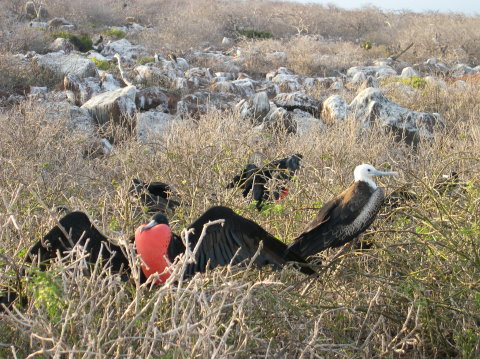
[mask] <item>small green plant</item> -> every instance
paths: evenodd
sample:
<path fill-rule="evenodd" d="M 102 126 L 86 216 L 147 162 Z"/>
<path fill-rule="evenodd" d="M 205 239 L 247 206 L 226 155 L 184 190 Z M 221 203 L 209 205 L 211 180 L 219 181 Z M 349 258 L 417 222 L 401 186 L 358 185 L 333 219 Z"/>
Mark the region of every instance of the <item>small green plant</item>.
<path fill-rule="evenodd" d="M 423 89 L 425 88 L 427 84 L 426 80 L 423 77 L 413 76 L 410 78 L 402 78 L 397 81 L 404 84 L 405 84 L 413 88 L 418 89 Z"/>
<path fill-rule="evenodd" d="M 263 31 L 260 31 L 252 29 L 246 29 L 240 31 L 240 35 L 247 37 L 245 38 L 256 39 L 268 39 L 273 37 L 273 35 L 271 33 Z"/>
<path fill-rule="evenodd" d="M 88 58 L 93 61 L 95 65 L 98 69 L 106 71 L 106 70 L 110 69 L 112 65 L 109 61 L 105 60 L 101 60 L 97 58 L 93 57 Z"/>
<path fill-rule="evenodd" d="M 44 272 L 35 268 L 32 278 L 27 285 L 30 290 L 32 290 L 36 303 L 35 303 L 37 307 L 44 307 L 52 321 L 57 322 L 61 317 L 62 310 L 65 308 L 66 304 L 63 294 L 62 287 L 58 278 L 55 278 L 53 272 Z"/>
<path fill-rule="evenodd" d="M 137 61 L 139 64 L 144 65 L 148 63 L 150 63 L 155 62 L 155 61 L 154 57 L 141 57 L 143 58 L 139 58 Z"/>
<path fill-rule="evenodd" d="M 78 50 L 82 52 L 86 52 L 92 49 L 93 43 L 93 42 L 89 36 L 85 34 L 74 34 L 67 32 L 63 31 L 53 33 L 53 37 L 58 38 L 58 37 L 67 39 L 67 40 L 75 46 Z"/>
<path fill-rule="evenodd" d="M 110 28 L 104 33 L 108 36 L 113 38 L 118 39 L 124 38 L 126 34 L 125 33 L 123 30 L 114 28 Z"/>
<path fill-rule="evenodd" d="M 362 48 L 366 50 L 368 50 L 372 49 L 372 42 L 368 41 L 365 40 L 364 42 L 363 40 L 360 46 Z"/>

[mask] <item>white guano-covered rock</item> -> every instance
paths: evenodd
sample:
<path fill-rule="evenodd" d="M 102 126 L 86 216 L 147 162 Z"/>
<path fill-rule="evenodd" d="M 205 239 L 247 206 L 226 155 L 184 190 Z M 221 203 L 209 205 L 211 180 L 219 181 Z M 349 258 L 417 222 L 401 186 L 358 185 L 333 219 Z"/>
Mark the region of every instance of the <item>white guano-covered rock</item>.
<path fill-rule="evenodd" d="M 143 143 L 147 142 L 149 138 L 154 137 L 162 136 L 168 133 L 168 131 L 175 122 L 175 117 L 169 114 L 159 111 L 152 110 L 150 111 L 142 112 L 137 114 L 136 131 L 137 139 Z"/>
<path fill-rule="evenodd" d="M 138 59 L 144 57 L 148 57 L 149 55 L 145 47 L 140 45 L 133 45 L 127 39 L 122 39 L 117 41 L 112 42 L 106 45 L 102 51 L 102 55 L 109 57 L 113 57 L 117 52 L 126 62 L 134 62 Z"/>
<path fill-rule="evenodd" d="M 321 131 L 325 125 L 322 120 L 318 119 L 314 117 L 309 113 L 295 108 L 291 114 L 291 119 L 296 125 L 296 133 L 299 135 L 308 135 L 317 132 Z"/>
<path fill-rule="evenodd" d="M 367 76 L 373 76 L 377 78 L 386 78 L 396 76 L 397 73 L 392 67 L 385 65 L 381 66 L 358 66 L 352 67 L 347 70 L 347 77 L 352 80 L 354 76 L 359 73 L 363 73 L 366 79 Z"/>
<path fill-rule="evenodd" d="M 115 123 L 122 123 L 125 118 L 132 117 L 136 109 L 135 98 L 137 90 L 136 90 L 135 86 L 130 86 L 113 91 L 106 92 L 93 97 L 82 106 L 82 108 L 87 109 L 91 115 L 99 125 L 105 124 L 112 120 Z"/>
<path fill-rule="evenodd" d="M 405 67 L 402 71 L 400 77 L 402 78 L 406 78 L 419 77 L 418 73 L 411 67 Z"/>
<path fill-rule="evenodd" d="M 388 100 L 380 89 L 372 88 L 368 88 L 359 93 L 348 107 L 348 112 L 361 124 L 363 128 L 368 128 L 374 121 L 378 121 L 382 125 L 391 128 L 396 133 L 406 138 L 407 142 L 415 142 L 419 137 L 430 138 L 434 138 L 434 130 L 438 127 L 443 126 L 444 121 L 440 115 L 436 113 L 433 114 L 413 111 L 405 108 L 394 102 Z"/>
<path fill-rule="evenodd" d="M 94 77 L 98 76 L 98 72 L 94 63 L 89 59 L 76 54 L 69 54 L 67 55 L 62 52 L 56 52 L 43 55 L 38 55 L 34 56 L 33 60 L 38 66 L 51 71 L 60 76 L 65 76 L 69 74 L 74 74 L 81 78 L 88 77 Z"/>
<path fill-rule="evenodd" d="M 308 112 L 315 116 L 319 116 L 321 109 L 321 104 L 316 100 L 309 97 L 304 93 L 300 92 L 295 92 L 291 93 L 281 93 L 276 96 L 273 100 L 276 106 L 282 107 L 289 111 L 293 111 L 295 109 L 299 109 L 303 111 Z"/>
<path fill-rule="evenodd" d="M 324 101 L 322 108 L 322 113 L 321 118 L 326 122 L 330 122 L 330 123 L 338 121 L 343 121 L 347 119 L 348 113 L 347 104 L 345 100 L 341 96 L 337 95 L 332 95 Z"/>
<path fill-rule="evenodd" d="M 270 111 L 270 105 L 267 93 L 265 92 L 259 92 L 251 97 L 247 100 L 242 100 L 235 106 L 239 112 L 242 119 L 251 119 L 252 123 L 255 125 L 262 123 L 265 117 Z"/>

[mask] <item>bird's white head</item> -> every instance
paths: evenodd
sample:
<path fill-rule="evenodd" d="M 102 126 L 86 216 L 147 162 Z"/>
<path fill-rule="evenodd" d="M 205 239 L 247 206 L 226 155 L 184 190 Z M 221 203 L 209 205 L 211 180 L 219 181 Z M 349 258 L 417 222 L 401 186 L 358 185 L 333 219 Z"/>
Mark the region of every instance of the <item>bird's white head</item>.
<path fill-rule="evenodd" d="M 367 164 L 363 164 L 356 167 L 354 171 L 354 177 L 355 181 L 362 181 L 367 183 L 374 189 L 378 188 L 373 180 L 373 176 L 393 176 L 399 174 L 396 172 L 388 172 L 380 171 L 376 169 L 371 165 Z"/>

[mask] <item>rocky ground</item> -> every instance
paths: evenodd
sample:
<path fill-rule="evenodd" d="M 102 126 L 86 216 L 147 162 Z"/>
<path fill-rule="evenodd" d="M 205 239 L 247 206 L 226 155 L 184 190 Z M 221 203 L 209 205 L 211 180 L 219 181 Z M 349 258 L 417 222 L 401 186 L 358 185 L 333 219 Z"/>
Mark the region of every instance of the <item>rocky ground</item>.
<path fill-rule="evenodd" d="M 74 12 L 61 2 L 51 1 L 48 8 L 29 1 L 18 7 L 8 26 L 1 26 L 3 44 L 14 50 L 0 53 L 0 269 L 0 286 L 15 282 L 29 297 L 28 305 L 0 315 L 0 357 L 116 357 L 184 358 L 188 357 L 475 358 L 480 354 L 479 326 L 480 130 L 480 69 L 471 24 L 478 20 L 454 15 L 385 14 L 375 9 L 353 12 L 307 5 L 291 5 L 253 1 L 233 4 L 220 1 L 184 2 L 185 10 L 142 2 L 108 2 L 112 9 L 95 8 L 95 2 L 75 3 Z M 400 172 L 399 178 L 380 183 L 391 197 L 362 242 L 318 255 L 320 278 L 308 279 L 289 268 L 280 272 L 228 266 L 178 283 L 151 289 L 135 280 L 123 283 L 118 276 L 103 272 L 84 277 L 82 252 L 55 261 L 46 273 L 27 268 L 29 280 L 18 278 L 27 249 L 58 222 L 57 206 L 86 211 L 102 232 L 130 251 L 131 263 L 139 264 L 126 240 L 150 215 L 127 191 L 132 178 L 170 183 L 180 206 L 169 217 L 177 234 L 212 205 L 225 205 L 256 222 L 285 242 L 298 235 L 323 204 L 351 183 L 353 167 L 364 162 Z M 260 164 L 297 153 L 303 154 L 300 171 L 292 180 L 288 197 L 259 212 L 249 198 L 225 187 L 248 161 Z M 211 41 L 203 43 L 205 32 L 191 30 L 204 21 L 212 28 Z M 389 47 L 402 25 L 412 28 L 411 35 Z M 257 38 L 249 38 L 246 30 L 263 27 L 274 32 L 272 39 L 257 30 Z M 91 24 L 88 12 L 105 16 L 106 21 Z M 119 17 L 135 5 L 139 17 Z M 183 29 L 167 44 L 165 31 Z M 192 8 L 203 15 L 187 23 Z M 147 21 L 149 11 L 159 17 L 157 22 Z"/>

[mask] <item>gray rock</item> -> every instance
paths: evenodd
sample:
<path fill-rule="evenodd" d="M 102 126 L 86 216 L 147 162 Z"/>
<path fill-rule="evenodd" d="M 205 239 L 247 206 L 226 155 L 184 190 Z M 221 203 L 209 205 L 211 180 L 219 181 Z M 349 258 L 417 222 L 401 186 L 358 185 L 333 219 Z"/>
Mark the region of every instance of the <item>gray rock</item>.
<path fill-rule="evenodd" d="M 293 122 L 296 123 L 296 133 L 300 135 L 309 135 L 316 132 L 320 132 L 324 127 L 325 125 L 322 120 L 318 119 L 314 117 L 309 113 L 298 109 L 292 111 L 291 117 Z"/>
<path fill-rule="evenodd" d="M 358 94 L 348 107 L 348 112 L 360 123 L 363 128 L 368 128 L 372 122 L 377 121 L 382 125 L 392 129 L 395 133 L 404 138 L 408 143 L 416 143 L 421 138 L 433 138 L 435 129 L 440 126 L 443 126 L 444 121 L 440 115 L 436 113 L 432 114 L 413 111 L 402 107 L 396 103 L 389 101 L 380 89 L 368 88 Z"/>
<path fill-rule="evenodd" d="M 235 40 L 233 38 L 225 37 L 222 40 L 222 45 L 228 46 L 232 46 L 234 44 Z"/>
<path fill-rule="evenodd" d="M 59 28 L 63 26 L 74 27 L 74 25 L 65 19 L 63 18 L 56 17 L 48 21 L 48 24 L 49 28 Z"/>
<path fill-rule="evenodd" d="M 102 92 L 100 84 L 97 78 L 81 78 L 74 74 L 68 74 L 64 79 L 64 89 L 73 92 L 74 96 L 74 101 L 75 105 L 80 106 L 82 105 L 94 96 Z"/>
<path fill-rule="evenodd" d="M 164 88 L 158 86 L 142 89 L 138 90 L 136 94 L 135 101 L 137 108 L 141 110 L 149 110 L 157 107 L 157 111 L 168 112 L 168 103 L 169 101 Z"/>
<path fill-rule="evenodd" d="M 255 126 L 262 123 L 270 110 L 270 105 L 267 93 L 265 92 L 260 92 L 250 97 L 248 100 L 243 100 L 238 103 L 236 107 L 240 114 L 240 118 L 245 119 L 250 119 Z"/>
<path fill-rule="evenodd" d="M 147 142 L 150 137 L 156 137 L 160 136 L 165 135 L 174 123 L 175 121 L 175 117 L 169 114 L 159 111 L 155 111 L 151 111 L 141 112 L 137 114 L 136 120 L 136 131 L 137 139 L 143 143 Z"/>
<path fill-rule="evenodd" d="M 133 70 L 135 83 L 144 85 L 145 86 L 151 86 L 158 85 L 168 87 L 175 81 L 176 76 L 175 72 L 171 71 L 169 72 L 154 66 L 153 64 L 148 64 L 135 67 L 134 72 Z"/>
<path fill-rule="evenodd" d="M 336 95 L 332 95 L 324 101 L 322 108 L 322 113 L 321 117 L 325 122 L 330 123 L 338 121 L 343 121 L 347 119 L 348 113 L 348 108 L 346 101 L 340 96 Z"/>
<path fill-rule="evenodd" d="M 62 51 L 67 54 L 75 50 L 75 46 L 66 39 L 64 38 L 56 38 L 49 46 L 49 50 L 53 51 L 54 52 Z"/>
<path fill-rule="evenodd" d="M 135 100 L 136 90 L 135 86 L 129 86 L 113 91 L 111 91 L 100 94 L 93 97 L 84 104 L 81 108 L 87 109 L 90 114 L 99 125 L 103 125 L 111 121 L 118 124 L 123 124 L 125 120 L 132 117 L 136 110 Z"/>
<path fill-rule="evenodd" d="M 70 54 L 66 55 L 62 52 L 56 52 L 43 55 L 38 55 L 34 56 L 33 60 L 38 66 L 51 71 L 60 76 L 65 76 L 69 74 L 74 74 L 81 78 L 88 77 L 94 77 L 98 76 L 98 72 L 94 63 L 89 59 L 76 54 Z"/>
<path fill-rule="evenodd" d="M 396 76 L 397 72 L 391 67 L 386 65 L 380 66 L 358 66 L 352 67 L 347 70 L 347 77 L 352 80 L 354 76 L 359 73 L 363 73 L 366 79 L 367 76 L 373 76 L 377 78 L 386 78 Z"/>
<path fill-rule="evenodd" d="M 274 106 L 271 106 L 270 111 L 265 118 L 262 124 L 263 128 L 268 130 L 290 133 L 296 133 L 297 129 L 297 123 L 292 118 L 292 114 L 283 108 Z"/>
<path fill-rule="evenodd" d="M 465 64 L 457 64 L 450 69 L 449 73 L 451 77 L 460 77 L 468 75 L 472 75 L 478 72 L 473 68 Z"/>
<path fill-rule="evenodd" d="M 315 116 L 319 116 L 321 110 L 321 106 L 320 102 L 307 96 L 307 95 L 301 92 L 294 92 L 292 93 L 281 93 L 276 96 L 273 101 L 277 106 L 285 108 L 287 110 L 292 111 L 295 109 L 299 109 L 310 113 Z"/>
<path fill-rule="evenodd" d="M 48 29 L 48 24 L 46 22 L 36 21 L 31 21 L 29 24 L 30 27 L 34 28 L 38 28 L 46 30 Z"/>
<path fill-rule="evenodd" d="M 107 57 L 111 57 L 118 53 L 125 61 L 132 63 L 136 60 L 143 57 L 148 57 L 149 54 L 144 46 L 131 44 L 127 39 L 123 39 L 116 41 L 112 42 L 104 46 L 104 48 L 101 53 Z"/>
<path fill-rule="evenodd" d="M 405 67 L 402 71 L 400 77 L 402 78 L 406 78 L 419 77 L 418 73 L 411 67 Z"/>

